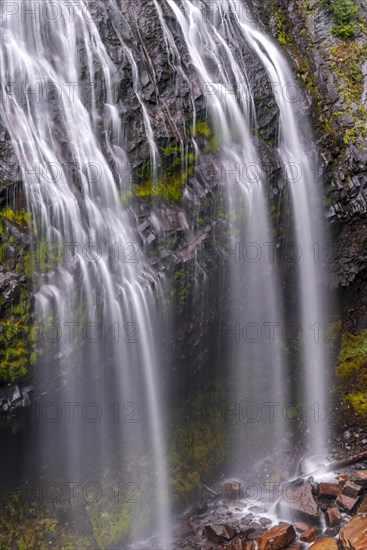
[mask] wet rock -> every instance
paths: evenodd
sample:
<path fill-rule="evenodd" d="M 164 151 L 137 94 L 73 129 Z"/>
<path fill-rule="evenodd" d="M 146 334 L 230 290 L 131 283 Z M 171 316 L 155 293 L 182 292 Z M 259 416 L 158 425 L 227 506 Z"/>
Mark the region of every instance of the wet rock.
<path fill-rule="evenodd" d="M 262 526 L 270 525 L 272 522 L 272 520 L 268 518 L 264 517 L 261 517 L 260 520 L 259 520 Z"/>
<path fill-rule="evenodd" d="M 211 525 L 205 525 L 205 532 L 207 537 L 210 542 L 219 543 L 229 541 L 235 537 L 237 531 L 228 525 L 224 524 L 218 525 L 220 524 L 213 524 Z"/>
<path fill-rule="evenodd" d="M 344 494 L 340 494 L 337 499 L 336 502 L 339 508 L 343 511 L 351 515 L 355 512 L 360 501 L 360 497 L 352 498 L 345 495 Z"/>
<path fill-rule="evenodd" d="M 307 523 L 298 521 L 294 523 L 294 525 L 297 531 L 302 531 L 300 532 L 307 531 L 310 527 Z"/>
<path fill-rule="evenodd" d="M 351 519 L 351 520 L 340 532 L 340 542 L 341 550 L 367 550 L 367 515 L 363 514 L 362 515 L 358 515 Z"/>
<path fill-rule="evenodd" d="M 276 550 L 280 549 L 285 548 L 296 539 L 296 533 L 293 525 L 289 524 L 279 525 L 272 528 L 257 539 L 258 547 L 259 550 Z"/>
<path fill-rule="evenodd" d="M 338 529 L 334 527 L 327 527 L 324 532 L 324 535 L 328 537 L 336 537 L 338 533 Z"/>
<path fill-rule="evenodd" d="M 310 546 L 310 550 L 338 550 L 338 546 L 337 541 L 333 538 L 326 537 L 322 537 Z"/>
<path fill-rule="evenodd" d="M 362 494 L 363 490 L 363 488 L 359 485 L 350 480 L 348 481 L 347 481 L 342 490 L 342 494 L 349 497 L 353 499 L 355 499 Z"/>
<path fill-rule="evenodd" d="M 315 540 L 316 536 L 316 531 L 312 528 L 311 528 L 299 535 L 300 540 L 305 542 L 309 543 Z"/>
<path fill-rule="evenodd" d="M 254 542 L 250 541 L 245 541 L 241 539 L 237 539 L 237 540 L 233 542 L 228 546 L 224 547 L 228 550 L 255 550 L 255 546 Z"/>
<path fill-rule="evenodd" d="M 195 535 L 195 531 L 192 525 L 189 520 L 183 520 L 181 524 L 181 536 L 185 537 L 186 536 L 190 536 Z"/>
<path fill-rule="evenodd" d="M 249 509 L 252 512 L 256 514 L 260 514 L 265 512 L 266 510 L 266 508 L 264 506 L 260 505 L 256 505 L 249 507 Z"/>
<path fill-rule="evenodd" d="M 280 511 L 284 512 L 296 517 L 304 517 L 311 521 L 318 521 L 321 516 L 321 511 L 314 499 L 312 489 L 312 485 L 309 481 L 301 485 L 293 484 L 288 486 L 284 496 L 282 498 L 279 503 Z"/>
<path fill-rule="evenodd" d="M 361 514 L 367 514 L 367 492 L 365 492 L 362 498 L 362 500 L 358 508 L 358 513 Z"/>
<path fill-rule="evenodd" d="M 235 480 L 231 480 L 224 483 L 224 492 L 226 499 L 233 500 L 237 500 L 240 498 L 241 484 L 241 483 Z"/>
<path fill-rule="evenodd" d="M 241 517 L 241 522 L 244 523 L 249 524 L 255 517 L 256 516 L 252 513 L 250 513 L 248 514 L 242 518 Z"/>
<path fill-rule="evenodd" d="M 329 527 L 334 527 L 338 526 L 342 522 L 343 518 L 338 508 L 334 506 L 332 506 L 326 510 L 325 516 L 326 518 L 326 522 Z"/>
<path fill-rule="evenodd" d="M 341 488 L 339 484 L 335 483 L 319 483 L 318 486 L 318 496 L 321 498 L 336 498 L 340 492 Z"/>

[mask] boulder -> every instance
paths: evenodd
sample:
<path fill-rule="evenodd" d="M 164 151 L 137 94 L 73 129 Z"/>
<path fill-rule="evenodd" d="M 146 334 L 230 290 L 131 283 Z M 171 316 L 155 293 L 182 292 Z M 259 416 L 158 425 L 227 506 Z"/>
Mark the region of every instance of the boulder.
<path fill-rule="evenodd" d="M 360 497 L 352 498 L 341 493 L 337 498 L 336 502 L 339 508 L 343 511 L 350 515 L 351 515 L 355 512 L 360 501 Z"/>
<path fill-rule="evenodd" d="M 335 483 L 319 483 L 318 486 L 318 496 L 321 498 L 336 498 L 340 492 L 341 488 L 339 484 Z"/>
<path fill-rule="evenodd" d="M 258 550 L 276 550 L 285 548 L 296 539 L 296 533 L 293 525 L 289 524 L 285 524 L 283 525 L 279 525 L 272 528 L 257 539 L 258 546 Z"/>
<path fill-rule="evenodd" d="M 313 544 L 310 546 L 310 550 L 338 550 L 338 545 L 336 540 L 332 538 L 326 537 L 322 537 Z"/>
<path fill-rule="evenodd" d="M 353 475 L 353 482 L 361 486 L 365 489 L 367 488 L 367 470 L 356 470 Z"/>
<path fill-rule="evenodd" d="M 359 485 L 350 480 L 345 483 L 345 484 L 342 490 L 342 494 L 354 499 L 361 495 L 363 491 L 363 488 Z"/>
<path fill-rule="evenodd" d="M 189 520 L 183 520 L 181 524 L 181 536 L 190 536 L 195 535 L 195 531 L 192 525 Z"/>
<path fill-rule="evenodd" d="M 210 525 L 205 525 L 205 532 L 207 537 L 210 542 L 218 543 L 230 541 L 236 535 L 236 531 L 231 527 L 227 525 L 223 524 L 214 524 Z"/>
<path fill-rule="evenodd" d="M 341 550 L 367 550 L 367 514 L 362 514 L 356 516 L 352 518 L 350 522 L 346 525 L 343 528 L 340 532 L 340 544 Z"/>
<path fill-rule="evenodd" d="M 305 542 L 309 543 L 315 540 L 316 536 L 316 531 L 312 528 L 311 528 L 306 531 L 305 531 L 299 536 L 300 540 Z"/>
<path fill-rule="evenodd" d="M 321 517 L 321 511 L 314 499 L 312 491 L 312 486 L 310 482 L 306 482 L 301 485 L 292 484 L 287 487 L 287 490 L 284 494 L 279 503 L 281 513 L 286 513 L 296 517 L 300 517 L 310 521 L 319 521 Z"/>
<path fill-rule="evenodd" d="M 245 541 L 241 539 L 237 539 L 236 541 L 232 542 L 229 546 L 225 546 L 226 550 L 255 550 L 255 543 L 252 541 Z"/>
<path fill-rule="evenodd" d="M 241 483 L 238 481 L 232 480 L 230 480 L 224 483 L 224 490 L 225 498 L 231 500 L 239 500 L 241 497 Z"/>
<path fill-rule="evenodd" d="M 326 521 L 327 525 L 330 527 L 337 527 L 343 520 L 343 518 L 339 510 L 336 506 L 331 506 L 333 507 L 328 508 L 325 513 Z"/>

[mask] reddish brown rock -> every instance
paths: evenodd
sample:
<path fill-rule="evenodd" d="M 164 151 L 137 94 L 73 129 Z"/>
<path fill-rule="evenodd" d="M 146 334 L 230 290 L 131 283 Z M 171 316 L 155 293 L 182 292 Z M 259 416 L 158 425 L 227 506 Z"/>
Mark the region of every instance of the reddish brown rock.
<path fill-rule="evenodd" d="M 205 525 L 205 532 L 207 537 L 210 542 L 219 543 L 229 541 L 236 535 L 236 531 L 231 527 L 227 525 L 223 524 L 219 525 L 220 524 L 214 524 L 210 525 Z"/>
<path fill-rule="evenodd" d="M 361 486 L 365 489 L 367 488 L 367 470 L 358 470 L 354 472 L 352 480 L 357 484 Z"/>
<path fill-rule="evenodd" d="M 312 490 L 312 486 L 310 482 L 307 482 L 301 485 L 294 485 L 290 484 L 283 493 L 283 496 L 279 503 L 280 510 L 282 514 L 290 514 L 293 516 L 306 518 L 311 521 L 318 521 L 322 515 L 319 507 L 313 497 Z"/>
<path fill-rule="evenodd" d="M 310 550 L 338 550 L 338 545 L 336 540 L 332 538 L 326 537 L 322 537 L 313 544 L 310 546 Z"/>
<path fill-rule="evenodd" d="M 348 475 L 346 474 L 340 474 L 336 476 L 336 480 L 337 479 L 341 481 L 347 481 L 348 479 Z"/>
<path fill-rule="evenodd" d="M 309 543 L 315 540 L 316 536 L 316 531 L 313 529 L 311 528 L 306 531 L 302 533 L 299 537 L 301 541 L 307 542 Z"/>
<path fill-rule="evenodd" d="M 228 546 L 224 547 L 228 550 L 255 550 L 255 544 L 254 542 L 238 539 L 237 539 Z"/>
<path fill-rule="evenodd" d="M 365 514 L 354 516 L 348 524 L 344 526 L 340 532 L 340 544 L 341 550 L 367 550 L 367 515 Z"/>
<path fill-rule="evenodd" d="M 365 492 L 362 498 L 362 500 L 357 510 L 359 514 L 367 514 L 367 492 Z"/>
<path fill-rule="evenodd" d="M 224 492 L 226 499 L 233 500 L 239 500 L 241 497 L 241 483 L 238 481 L 234 480 L 230 480 L 224 483 Z"/>
<path fill-rule="evenodd" d="M 334 506 L 333 506 L 329 508 L 325 511 L 326 522 L 329 527 L 336 527 L 342 522 L 343 518 L 338 508 Z"/>
<path fill-rule="evenodd" d="M 298 521 L 294 523 L 294 525 L 297 531 L 301 531 L 302 532 L 307 531 L 310 527 L 307 523 L 299 521 Z"/>
<path fill-rule="evenodd" d="M 193 527 L 190 522 L 191 521 L 185 520 L 181 522 L 181 535 L 184 536 L 188 536 L 195 535 L 195 531 Z"/>
<path fill-rule="evenodd" d="M 296 539 L 296 533 L 293 525 L 289 524 L 285 524 L 283 525 L 279 525 L 272 528 L 261 536 L 257 538 L 258 550 L 276 550 L 285 548 Z"/>
<path fill-rule="evenodd" d="M 353 499 L 355 499 L 362 494 L 363 490 L 363 488 L 359 485 L 350 480 L 345 483 L 345 484 L 342 490 L 342 494 Z"/>
<path fill-rule="evenodd" d="M 346 513 L 351 515 L 355 512 L 360 501 L 360 497 L 354 498 L 352 498 L 341 493 L 337 498 L 336 502 L 339 508 Z"/>
<path fill-rule="evenodd" d="M 293 543 L 285 548 L 287 549 L 285 550 L 303 550 L 304 546 L 304 544 L 299 542 L 295 542 L 297 543 Z"/>
<path fill-rule="evenodd" d="M 342 489 L 338 483 L 324 483 L 322 482 L 318 484 L 318 496 L 321 498 L 336 498 Z"/>

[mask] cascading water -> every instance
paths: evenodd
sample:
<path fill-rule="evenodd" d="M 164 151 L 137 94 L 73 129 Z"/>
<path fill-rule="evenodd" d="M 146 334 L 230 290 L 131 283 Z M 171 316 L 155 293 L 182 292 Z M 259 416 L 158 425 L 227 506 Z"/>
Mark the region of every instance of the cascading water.
<path fill-rule="evenodd" d="M 229 298 L 231 305 L 230 315 L 221 336 L 225 346 L 231 346 L 230 358 L 233 381 L 227 406 L 235 415 L 250 402 L 256 408 L 260 404 L 274 402 L 284 403 L 286 395 L 284 381 L 286 377 L 280 342 L 259 338 L 255 331 L 270 329 L 271 325 L 282 326 L 282 311 L 276 266 L 263 254 L 259 255 L 257 250 L 272 241 L 271 227 L 266 195 L 266 179 L 256 147 L 256 138 L 251 132 L 251 127 L 256 126 L 256 115 L 245 64 L 234 53 L 233 40 L 229 40 L 225 27 L 217 26 L 207 16 L 202 6 L 197 6 L 188 0 L 182 1 L 182 9 L 172 0 L 167 0 L 179 23 L 193 64 L 199 74 L 216 135 L 220 144 L 220 171 L 232 220 L 232 233 L 228 245 L 230 249 L 231 274 Z M 235 422 L 232 447 L 238 449 L 232 462 L 232 468 L 238 470 L 246 455 L 259 454 L 258 444 L 265 450 L 258 435 L 258 428 L 248 430 L 248 424 Z M 267 434 L 267 450 L 271 452 L 275 439 L 284 436 L 284 423 L 281 422 Z M 240 95 L 232 93 L 234 89 L 243 91 Z M 224 23 L 224 17 L 218 20 Z"/>
<path fill-rule="evenodd" d="M 123 130 L 114 101 L 114 69 L 85 2 L 52 2 L 45 15 L 39 2 L 12 2 L 13 8 L 3 20 L 0 56 L 3 99 L 0 108 L 1 116 L 10 134 L 22 171 L 28 203 L 31 210 L 36 250 L 42 243 L 57 249 L 60 256 L 41 277 L 36 298 L 39 325 L 57 327 L 58 337 L 51 339 L 59 344 L 56 370 L 54 356 L 47 355 L 40 369 L 47 392 L 43 410 L 52 402 L 57 411 L 67 408 L 72 415 L 52 423 L 40 422 L 39 461 L 47 471 L 47 481 L 61 479 L 81 486 L 86 479 L 99 489 L 107 492 L 114 460 L 122 464 L 115 471 L 120 472 L 129 463 L 124 485 L 130 497 L 124 496 L 125 511 L 132 522 L 131 532 L 136 536 L 144 532 L 145 510 L 129 509 L 139 486 L 145 497 L 155 503 L 156 525 L 161 533 L 169 525 L 169 511 L 162 403 L 158 381 L 157 331 L 152 311 L 155 302 L 159 305 L 159 283 L 145 264 L 143 255 L 135 243 L 128 212 L 122 208 L 120 199 L 130 191 L 119 176 L 118 166 L 126 166 L 127 158 L 123 148 Z M 56 379 L 65 389 L 53 393 L 51 384 Z M 47 341 L 41 341 L 43 348 L 51 347 Z"/>
<path fill-rule="evenodd" d="M 314 452 L 324 457 L 327 446 L 327 430 L 322 411 L 326 406 L 325 364 L 326 358 L 322 331 L 327 320 L 325 296 L 316 282 L 322 280 L 322 271 L 316 251 L 322 249 L 325 239 L 319 193 L 312 170 L 310 157 L 297 124 L 296 102 L 284 90 L 297 89 L 288 65 L 275 44 L 255 27 L 246 5 L 230 0 L 213 5 L 201 2 L 165 0 L 180 27 L 193 66 L 199 77 L 219 146 L 220 169 L 231 218 L 232 231 L 229 243 L 231 289 L 229 293 L 230 313 L 224 325 L 224 346 L 230 349 L 233 379 L 230 388 L 228 415 L 235 418 L 234 424 L 244 423 L 243 430 L 234 429 L 232 448 L 239 448 L 239 460 L 231 462 L 235 468 L 244 463 L 244 456 L 255 458 L 275 451 L 275 444 L 287 455 L 291 433 L 284 411 L 297 393 Z M 292 312 L 292 317 L 301 333 L 302 348 L 298 361 L 302 364 L 301 388 L 293 388 L 289 381 L 292 365 L 287 365 L 283 335 L 288 321 L 282 304 L 287 297 L 281 287 L 276 261 L 279 236 L 274 238 L 276 228 L 270 214 L 269 187 L 263 167 L 267 159 L 258 147 L 259 140 L 255 104 L 246 62 L 242 49 L 253 51 L 267 74 L 279 112 L 279 135 L 276 153 L 289 187 L 291 199 L 291 217 L 294 221 L 295 246 L 300 253 L 297 267 L 296 288 L 298 313 Z M 163 26 L 166 42 L 172 44 L 172 33 Z M 259 437 L 259 423 L 266 438 Z M 242 415 L 245 406 L 246 419 Z"/>
<path fill-rule="evenodd" d="M 287 95 L 286 90 L 299 90 L 288 65 L 275 44 L 261 32 L 239 17 L 239 12 L 234 11 L 235 3 L 231 0 L 229 5 L 236 15 L 235 24 L 243 33 L 247 43 L 253 48 L 267 71 L 274 88 L 274 95 L 280 110 L 279 133 L 279 155 L 282 165 L 293 172 L 290 176 L 290 192 L 295 229 L 296 243 L 300 252 L 300 258 L 298 262 L 298 291 L 300 311 L 300 324 L 302 332 L 304 400 L 310 410 L 308 424 L 314 453 L 325 458 L 327 450 L 327 425 L 324 419 L 327 405 L 325 376 L 326 368 L 325 337 L 324 332 L 327 321 L 327 305 L 325 292 L 321 291 L 319 282 L 322 278 L 321 262 L 318 250 L 324 250 L 326 239 L 322 219 L 320 191 L 317 186 L 318 172 L 312 168 L 310 156 L 302 139 L 302 135 L 298 127 L 295 105 L 300 98 Z"/>

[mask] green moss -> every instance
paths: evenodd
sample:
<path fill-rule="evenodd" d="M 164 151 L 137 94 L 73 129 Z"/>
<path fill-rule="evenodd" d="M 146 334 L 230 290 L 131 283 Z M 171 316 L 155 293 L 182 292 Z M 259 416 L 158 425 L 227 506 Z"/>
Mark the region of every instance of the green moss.
<path fill-rule="evenodd" d="M 272 7 L 275 20 L 276 28 L 276 37 L 278 41 L 284 45 L 288 46 L 294 42 L 292 35 L 287 33 L 286 29 L 283 22 L 283 18 L 281 12 L 277 8 L 274 2 L 272 2 Z"/>
<path fill-rule="evenodd" d="M 97 543 L 99 548 L 107 548 L 113 545 L 126 541 L 132 530 L 132 514 L 128 504 L 124 503 L 118 506 L 116 504 L 102 507 L 100 503 L 88 506 L 87 513 L 92 526 L 93 536 Z"/>
<path fill-rule="evenodd" d="M 67 525 L 63 525 L 39 506 L 39 502 L 30 502 L 24 498 L 23 489 L 7 493 L 6 501 L 4 500 L 0 517 L 0 524 L 1 538 L 0 549 L 10 548 L 17 550 L 46 550 L 51 547 L 60 550 L 74 550 L 78 548 L 85 550 L 96 550 L 96 543 L 92 538 L 72 531 Z"/>
<path fill-rule="evenodd" d="M 211 137 L 212 133 L 211 129 L 207 121 L 197 121 L 195 125 L 191 125 L 190 128 L 190 134 L 194 136 L 202 136 L 208 139 Z"/>
<path fill-rule="evenodd" d="M 20 292 L 18 296 L 6 303 L 6 308 L 0 321 L 0 380 L 4 383 L 14 383 L 27 374 L 30 366 L 34 364 L 36 359 L 35 344 L 35 327 L 31 312 L 31 295 L 29 286 L 27 282 L 23 281 L 18 284 Z M 9 223 L 23 230 L 30 226 L 30 214 L 23 210 L 12 210 L 7 207 L 0 212 L 0 244 L 1 264 L 8 269 L 22 276 L 32 273 L 32 263 L 30 253 L 26 246 L 20 242 L 15 242 L 10 232 Z M 9 254 L 9 249 L 13 250 L 13 254 Z"/>
<path fill-rule="evenodd" d="M 0 213 L 0 218 L 6 219 L 12 221 L 18 225 L 24 227 L 28 227 L 31 222 L 31 214 L 23 209 L 13 210 L 6 206 Z"/>
<path fill-rule="evenodd" d="M 334 36 L 345 38 L 353 37 L 357 29 L 358 6 L 356 0 L 321 0 L 321 6 L 333 15 L 333 24 L 331 32 Z"/>
<path fill-rule="evenodd" d="M 137 197 L 150 197 L 154 196 L 161 197 L 168 202 L 172 201 L 176 202 L 180 200 L 183 186 L 186 182 L 188 177 L 193 174 L 196 161 L 196 155 L 192 147 L 185 146 L 183 143 L 177 140 L 173 140 L 164 147 L 160 147 L 161 157 L 156 170 L 156 174 L 153 174 L 150 161 L 145 162 L 135 173 L 135 181 L 134 192 Z"/>
<path fill-rule="evenodd" d="M 363 329 L 358 335 L 346 331 L 342 335 L 341 347 L 338 360 L 337 374 L 340 380 L 340 388 L 343 394 L 343 402 L 352 406 L 357 414 L 363 414 L 367 412 L 367 329 Z"/>
<path fill-rule="evenodd" d="M 199 488 L 201 484 L 207 477 L 213 469 L 223 462 L 227 443 L 225 424 L 220 405 L 224 398 L 222 390 L 211 387 L 191 398 L 176 412 L 171 422 L 171 429 L 172 439 L 169 444 L 170 466 L 170 476 L 173 494 L 176 501 L 181 500 L 192 491 Z"/>
<path fill-rule="evenodd" d="M 191 125 L 189 129 L 190 136 L 190 142 L 186 143 L 178 140 L 171 140 L 164 146 L 160 147 L 160 158 L 154 174 L 150 160 L 146 162 L 135 171 L 134 178 L 134 194 L 138 197 L 161 197 L 168 202 L 172 201 L 176 202 L 180 200 L 182 194 L 182 190 L 189 177 L 193 175 L 197 159 L 196 149 L 193 142 L 196 137 L 201 137 L 204 143 L 200 143 L 200 153 L 205 154 L 216 152 L 219 147 L 219 141 L 218 136 L 214 135 L 207 120 L 199 120 L 195 125 Z"/>

